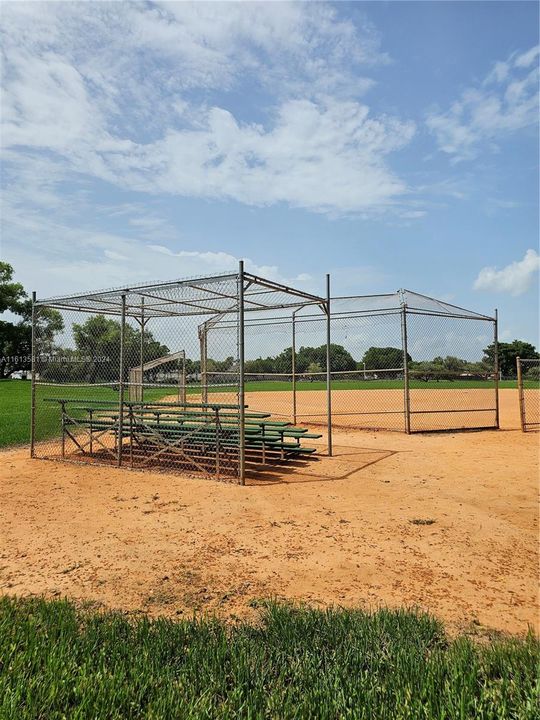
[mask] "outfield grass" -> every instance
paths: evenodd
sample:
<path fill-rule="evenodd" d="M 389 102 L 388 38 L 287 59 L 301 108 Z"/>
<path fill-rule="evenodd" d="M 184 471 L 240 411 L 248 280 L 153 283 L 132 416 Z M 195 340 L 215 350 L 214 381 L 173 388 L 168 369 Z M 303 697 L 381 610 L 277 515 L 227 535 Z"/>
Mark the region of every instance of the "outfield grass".
<path fill-rule="evenodd" d="M 31 386 L 29 381 L 5 380 L 0 382 L 0 447 L 26 443 L 30 441 L 30 416 Z M 100 387 L 38 386 L 41 397 L 64 397 L 80 399 L 118 400 L 118 392 L 108 387 Z M 403 385 L 401 380 L 358 380 L 354 381 L 332 381 L 332 390 L 377 390 L 402 389 Z M 411 389 L 488 389 L 493 387 L 492 383 L 478 380 L 438 381 L 427 382 L 412 380 Z M 59 434 L 59 415 L 54 413 L 52 409 L 47 412 L 41 412 L 39 420 L 39 440 Z M 292 391 L 291 382 L 269 381 L 246 382 L 246 392 Z M 156 401 L 173 393 L 174 388 L 150 388 L 145 390 L 145 399 Z M 300 382 L 296 384 L 299 392 L 304 391 L 325 390 L 324 381 L 308 382 Z M 235 385 L 229 386 L 218 386 L 208 389 L 212 393 L 235 392 Z M 516 380 L 504 380 L 500 382 L 500 388 L 516 388 Z M 188 394 L 199 394 L 201 389 L 197 386 L 192 386 L 187 389 Z M 525 388 L 538 388 L 538 382 L 525 381 Z"/>
<path fill-rule="evenodd" d="M 30 425 L 30 382 L 5 380 L 0 382 L 0 447 L 23 443 L 29 441 Z"/>
<path fill-rule="evenodd" d="M 449 640 L 439 622 L 427 615 L 404 611 L 316 610 L 271 604 L 264 607 L 260 623 L 228 626 L 215 619 L 174 621 L 141 617 L 129 620 L 123 615 L 79 610 L 66 601 L 46 602 L 40 599 L 19 600 L 0 598 L 0 716 L 5 720 L 92 718 L 96 720 L 229 718 L 340 719 L 382 720 L 456 718 L 531 720 L 538 717 L 538 677 L 539 641 L 532 636 L 478 644 L 464 637 Z"/>
<path fill-rule="evenodd" d="M 27 381 L 9 380 L 0 381 L 0 447 L 30 443 L 30 434 L 31 383 Z M 118 401 L 118 391 L 105 387 L 38 386 L 36 398 L 38 407 L 39 431 L 38 441 L 60 434 L 60 415 L 58 409 L 53 405 L 45 405 L 40 401 L 46 397 L 107 400 Z M 171 389 L 152 388 L 145 391 L 145 399 L 150 400 L 159 400 L 165 395 L 171 395 Z"/>

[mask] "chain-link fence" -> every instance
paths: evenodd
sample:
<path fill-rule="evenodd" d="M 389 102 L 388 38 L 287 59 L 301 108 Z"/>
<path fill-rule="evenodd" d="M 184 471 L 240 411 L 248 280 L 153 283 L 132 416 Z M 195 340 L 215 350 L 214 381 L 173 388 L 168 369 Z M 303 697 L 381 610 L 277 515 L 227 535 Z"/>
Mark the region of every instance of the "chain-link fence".
<path fill-rule="evenodd" d="M 203 403 L 197 330 L 199 315 L 225 305 L 238 306 L 238 277 L 233 275 L 206 280 L 202 283 L 160 285 L 37 302 L 34 306 L 34 366 L 32 432 L 33 456 L 141 468 L 164 469 L 222 477 L 237 477 L 239 465 L 239 411 L 237 382 L 220 394 L 218 404 Z M 222 355 L 238 358 L 238 337 L 237 333 L 218 349 Z"/>
<path fill-rule="evenodd" d="M 307 459 L 317 448 L 306 440 L 320 440 L 328 454 L 332 455 L 332 429 L 379 429 L 412 432 L 498 427 L 496 320 L 408 291 L 385 295 L 331 298 L 323 298 L 245 273 L 242 264 L 238 273 L 59 298 L 34 303 L 33 333 L 32 452 L 34 456 L 143 468 L 175 470 L 215 477 L 244 479 L 247 465 L 259 468 L 270 462 Z"/>
<path fill-rule="evenodd" d="M 496 357 L 494 350 L 494 325 L 493 321 L 472 317 L 458 317 L 412 312 L 406 312 L 408 349 L 411 360 L 409 364 L 409 399 L 411 432 L 431 430 L 473 429 L 498 428 L 498 403 Z"/>
<path fill-rule="evenodd" d="M 332 298 L 330 320 L 330 371 L 327 375 L 326 317 L 308 304 L 285 316 L 248 318 L 245 328 L 246 340 L 245 384 L 246 398 L 250 407 L 265 408 L 287 420 L 325 427 L 328 423 L 327 379 L 331 381 L 331 424 L 332 428 L 388 430 L 406 432 L 498 428 L 496 320 L 410 291 L 383 295 Z M 231 329 L 230 319 L 221 318 L 208 329 L 208 337 L 221 337 Z M 225 381 L 223 373 L 214 372 L 213 377 Z"/>
<path fill-rule="evenodd" d="M 524 432 L 540 430 L 540 358 L 526 359 L 517 357 L 516 361 L 521 430 Z"/>
<path fill-rule="evenodd" d="M 315 450 L 304 443 L 306 428 L 291 428 L 288 423 L 272 418 L 272 411 L 248 406 L 245 390 L 245 313 L 291 312 L 305 303 L 325 304 L 321 298 L 245 273 L 241 262 L 238 273 L 34 301 L 33 310 L 32 424 L 31 431 L 32 456 L 37 457 L 186 473 L 244 482 L 246 466 L 257 466 L 307 457 Z M 227 325 L 218 332 L 208 332 L 220 319 L 227 318 Z"/>

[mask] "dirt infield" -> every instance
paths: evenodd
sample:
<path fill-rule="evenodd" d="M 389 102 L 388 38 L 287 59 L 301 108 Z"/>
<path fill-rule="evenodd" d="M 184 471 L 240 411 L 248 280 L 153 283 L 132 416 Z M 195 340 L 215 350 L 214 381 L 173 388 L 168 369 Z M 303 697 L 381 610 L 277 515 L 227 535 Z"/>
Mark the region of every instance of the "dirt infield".
<path fill-rule="evenodd" d="M 27 448 L 2 452 L 3 481 L 0 488 L 0 592 L 23 595 L 36 593 L 95 601 L 113 607 L 170 615 L 211 610 L 227 616 L 248 616 L 256 599 L 272 596 L 307 600 L 314 603 L 374 606 L 419 605 L 456 626 L 484 626 L 521 634 L 532 624 L 538 631 L 538 435 L 520 433 L 516 392 L 504 389 L 501 393 L 501 431 L 406 436 L 402 434 L 339 429 L 334 434 L 335 458 L 320 456 L 294 470 L 278 470 L 253 479 L 247 488 L 178 476 L 30 460 Z M 269 392 L 259 401 L 269 403 Z"/>
<path fill-rule="evenodd" d="M 423 389 L 410 390 L 411 428 L 416 431 L 452 429 L 463 427 L 495 427 L 495 389 L 462 389 L 434 388 L 430 386 Z M 372 389 L 356 390 L 344 389 L 332 391 L 333 427 L 350 429 L 373 428 L 404 431 L 404 389 Z M 297 422 L 326 425 L 326 391 L 303 389 L 297 392 Z M 292 393 L 287 391 L 275 392 L 248 392 L 245 397 L 250 409 L 268 411 L 290 418 L 292 411 Z"/>

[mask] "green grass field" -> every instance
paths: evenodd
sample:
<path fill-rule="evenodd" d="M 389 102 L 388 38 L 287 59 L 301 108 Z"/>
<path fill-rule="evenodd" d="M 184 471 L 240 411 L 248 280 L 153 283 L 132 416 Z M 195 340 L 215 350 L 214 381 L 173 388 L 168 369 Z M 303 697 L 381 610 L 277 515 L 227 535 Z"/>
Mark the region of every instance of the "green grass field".
<path fill-rule="evenodd" d="M 31 386 L 29 381 L 5 380 L 0 382 L 0 447 L 28 443 L 30 438 L 30 416 Z M 41 397 L 67 397 L 82 399 L 118 400 L 118 392 L 110 388 L 97 386 L 78 388 L 66 386 L 40 386 L 39 391 Z M 398 380 L 386 380 L 360 381 L 333 381 L 332 386 L 333 390 L 371 390 L 402 389 L 402 382 Z M 491 383 L 476 380 L 470 381 L 463 380 L 454 382 L 446 381 L 434 382 L 411 381 L 411 389 L 463 389 L 488 388 L 493 387 Z M 246 391 L 258 392 L 291 391 L 292 387 L 291 382 L 268 381 L 246 382 Z M 51 412 L 41 412 L 39 426 L 39 439 L 44 439 L 59 433 L 58 416 Z M 156 401 L 174 392 L 173 387 L 153 388 L 145 390 L 145 399 Z M 297 382 L 297 391 L 325 390 L 325 382 Z M 210 392 L 235 392 L 235 386 L 221 386 L 212 388 Z M 500 384 L 500 388 L 516 388 L 516 380 L 503 380 Z M 197 394 L 201 390 L 196 386 L 188 387 L 188 394 Z M 538 389 L 538 382 L 526 381 L 524 386 Z"/>
<path fill-rule="evenodd" d="M 334 720 L 345 718 L 372 720 L 438 719 L 531 720 L 538 717 L 539 683 L 537 669 L 540 645 L 532 635 L 519 639 L 497 639 L 481 643 L 466 638 L 448 639 L 441 624 L 430 616 L 402 610 L 373 612 L 340 609 L 325 611 L 270 604 L 263 607 L 260 623 L 230 626 L 213 619 L 172 621 L 81 610 L 64 601 L 47 602 L 40 599 L 19 600 L 0 598 L 0 716 L 5 720 L 64 719 L 124 720 L 129 718 L 253 720 L 266 718 Z"/>
<path fill-rule="evenodd" d="M 27 381 L 7 380 L 0 382 L 0 447 L 28 443 L 30 438 L 31 383 Z M 59 414 L 54 411 L 55 405 L 44 405 L 38 401 L 45 397 L 55 397 L 85 399 L 94 399 L 108 401 L 118 401 L 118 392 L 108 387 L 85 387 L 77 388 L 66 386 L 47 387 L 38 386 L 36 398 L 39 409 L 39 440 L 57 435 L 59 431 Z M 161 389 L 153 388 L 145 391 L 145 399 L 150 400 L 158 400 L 172 391 L 168 388 L 165 392 Z"/>

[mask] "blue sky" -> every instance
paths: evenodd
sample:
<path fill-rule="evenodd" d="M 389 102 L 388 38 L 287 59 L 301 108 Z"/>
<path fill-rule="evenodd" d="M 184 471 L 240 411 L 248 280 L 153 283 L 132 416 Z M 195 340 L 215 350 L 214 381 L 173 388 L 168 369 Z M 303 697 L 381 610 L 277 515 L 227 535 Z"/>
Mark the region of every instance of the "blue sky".
<path fill-rule="evenodd" d="M 229 270 L 243 257 L 252 271 L 320 293 L 326 272 L 332 273 L 334 294 L 364 294 L 410 288 L 488 314 L 499 307 L 502 341 L 519 337 L 538 344 L 538 3 L 516 2 L 222 3 L 7 3 L 2 4 L 4 62 L 1 108 L 3 157 L 2 258 L 13 264 L 18 278 L 42 297 L 74 291 Z"/>

